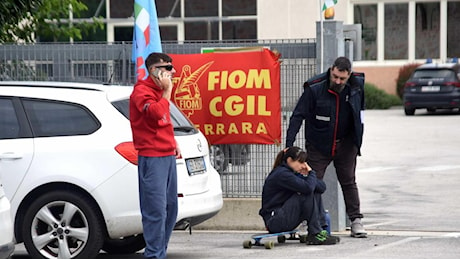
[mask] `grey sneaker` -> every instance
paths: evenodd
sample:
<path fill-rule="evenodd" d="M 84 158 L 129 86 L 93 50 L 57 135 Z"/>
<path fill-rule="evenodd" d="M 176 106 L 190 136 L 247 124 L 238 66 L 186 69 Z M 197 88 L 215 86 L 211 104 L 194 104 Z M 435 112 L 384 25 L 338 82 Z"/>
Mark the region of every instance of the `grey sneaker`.
<path fill-rule="evenodd" d="M 367 233 L 364 228 L 361 222 L 361 218 L 357 218 L 351 222 L 351 236 L 354 237 L 359 238 L 363 238 L 367 237 Z"/>

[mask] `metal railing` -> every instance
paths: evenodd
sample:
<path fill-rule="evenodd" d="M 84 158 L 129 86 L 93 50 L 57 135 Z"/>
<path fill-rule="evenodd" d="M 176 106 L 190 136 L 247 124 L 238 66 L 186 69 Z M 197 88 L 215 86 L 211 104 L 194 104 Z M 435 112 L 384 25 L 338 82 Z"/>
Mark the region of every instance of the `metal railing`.
<path fill-rule="evenodd" d="M 223 153 L 223 157 L 213 156 L 214 159 L 221 158 L 224 167 L 220 168 L 223 192 L 225 197 L 261 197 L 263 181 L 270 171 L 276 154 L 284 147 L 285 135 L 291 113 L 298 99 L 303 91 L 302 83 L 315 74 L 316 68 L 316 39 L 300 39 L 298 40 L 260 40 L 234 41 L 202 41 L 181 43 L 173 42 L 162 42 L 162 48 L 165 53 L 183 54 L 200 53 L 203 48 L 246 47 L 266 47 L 278 51 L 281 55 L 281 67 L 282 141 L 281 146 L 273 145 L 232 145 L 216 146 L 217 150 Z M 47 43 L 25 44 L 0 44 L 0 80 L 61 81 L 110 83 L 117 84 L 133 84 L 135 80 L 135 66 L 132 60 L 132 42 L 116 42 L 112 43 Z M 296 144 L 303 147 L 304 139 L 303 135 L 299 133 Z"/>

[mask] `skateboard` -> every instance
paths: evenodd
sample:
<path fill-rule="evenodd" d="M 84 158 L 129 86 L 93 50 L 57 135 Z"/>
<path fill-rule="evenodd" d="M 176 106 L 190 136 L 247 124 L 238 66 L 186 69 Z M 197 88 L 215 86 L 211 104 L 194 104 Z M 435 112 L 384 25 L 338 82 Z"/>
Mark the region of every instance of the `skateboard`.
<path fill-rule="evenodd" d="M 287 239 L 288 240 L 299 240 L 301 244 L 306 242 L 307 236 L 305 235 L 301 235 L 299 234 L 299 230 L 294 230 L 290 231 L 275 233 L 266 233 L 256 234 L 251 236 L 251 240 L 245 240 L 243 243 L 243 247 L 247 249 L 253 248 L 251 247 L 254 246 L 263 246 L 267 249 L 272 249 L 274 246 L 274 242 L 273 240 L 269 240 L 264 243 L 261 242 L 262 239 L 276 236 L 277 238 L 278 243 L 285 243 Z M 288 235 L 288 237 L 285 236 Z"/>

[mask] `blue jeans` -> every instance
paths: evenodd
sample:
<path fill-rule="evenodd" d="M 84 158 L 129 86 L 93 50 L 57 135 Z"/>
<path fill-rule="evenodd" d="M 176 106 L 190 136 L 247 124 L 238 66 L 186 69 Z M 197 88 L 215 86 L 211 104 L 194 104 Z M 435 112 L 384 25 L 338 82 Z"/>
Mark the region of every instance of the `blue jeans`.
<path fill-rule="evenodd" d="M 177 192 L 177 178 L 176 161 L 175 156 L 157 157 L 148 157 L 138 156 L 138 168 L 140 207 L 142 215 L 143 230 L 146 247 L 144 253 L 144 258 L 166 258 L 167 247 L 170 237 L 175 226 L 178 211 Z"/>

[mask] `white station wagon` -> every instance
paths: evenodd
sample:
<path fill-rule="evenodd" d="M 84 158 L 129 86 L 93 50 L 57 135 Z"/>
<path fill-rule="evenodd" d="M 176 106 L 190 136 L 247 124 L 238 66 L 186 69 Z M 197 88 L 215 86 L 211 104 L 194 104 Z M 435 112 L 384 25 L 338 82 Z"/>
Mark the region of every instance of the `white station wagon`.
<path fill-rule="evenodd" d="M 129 120 L 129 98 L 133 87 L 80 83 L 44 82 L 0 82 L 0 167 L 5 193 L 10 201 L 16 242 L 23 242 L 31 258 L 94 258 L 101 249 L 109 253 L 133 253 L 145 247 L 138 196 L 137 154 L 132 143 L 132 136 Z M 179 210 L 176 229 L 183 229 L 201 223 L 218 213 L 223 204 L 220 176 L 210 163 L 208 143 L 205 138 L 175 106 L 171 104 L 171 115 L 174 125 L 175 135 L 183 156 L 177 160 Z"/>

